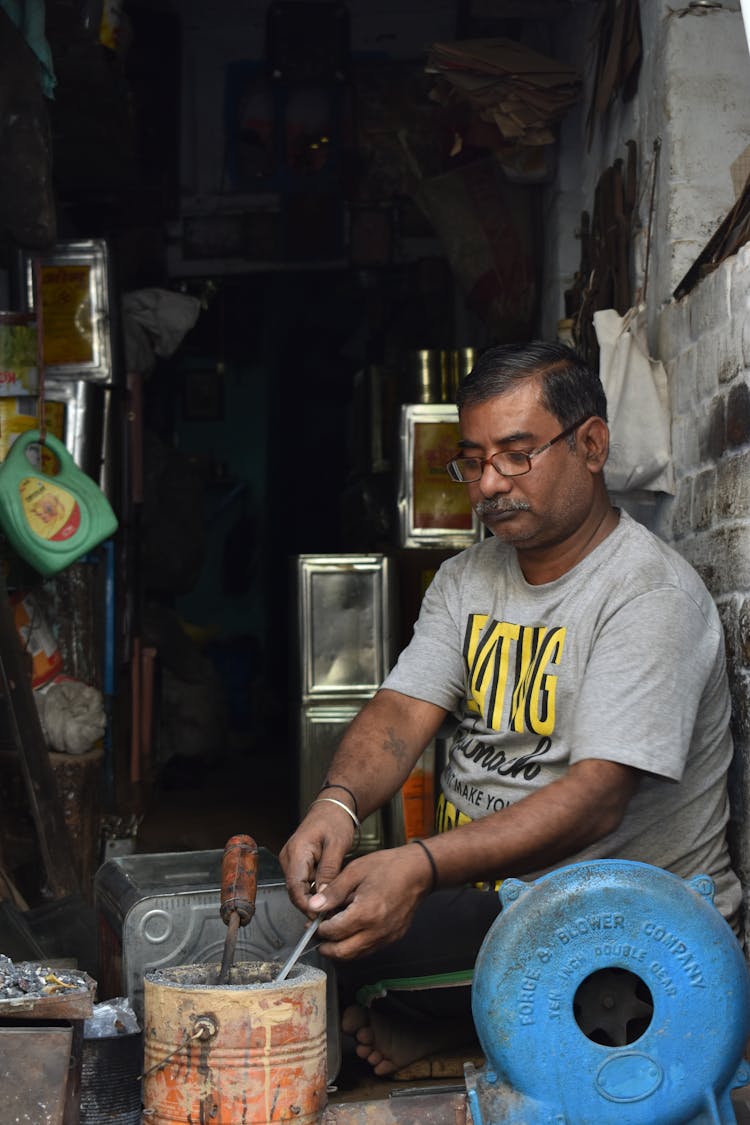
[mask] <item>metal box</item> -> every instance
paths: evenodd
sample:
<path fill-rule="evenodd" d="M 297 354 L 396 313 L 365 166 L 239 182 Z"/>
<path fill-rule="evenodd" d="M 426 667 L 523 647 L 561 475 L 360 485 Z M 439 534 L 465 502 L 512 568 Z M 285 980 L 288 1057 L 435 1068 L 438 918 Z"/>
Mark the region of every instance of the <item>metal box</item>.
<path fill-rule="evenodd" d="M 365 697 L 358 699 L 318 702 L 300 707 L 299 756 L 299 812 L 302 817 L 310 804 L 319 793 L 332 757 L 345 730 L 367 701 Z M 378 810 L 362 821 L 359 853 L 371 852 L 386 846 L 382 811 Z"/>
<path fill-rule="evenodd" d="M 46 250 L 23 253 L 25 307 L 33 311 L 35 306 L 35 279 L 41 286 L 42 322 L 45 368 L 48 375 L 87 379 L 106 383 L 112 381 L 113 373 L 111 327 L 111 267 L 108 244 L 103 240 L 88 240 L 61 242 Z"/>
<path fill-rule="evenodd" d="M 63 1125 L 65 1118 L 66 1096 L 71 1068 L 72 1026 L 29 1026 L 0 1027 L 0 1086 L 2 1090 L 3 1120 L 15 1123 L 28 1122 L 32 1125 Z"/>
<path fill-rule="evenodd" d="M 110 393 L 108 388 L 86 379 L 55 377 L 46 378 L 45 400 L 61 404 L 64 409 L 64 428 L 63 441 L 77 465 L 95 481 L 99 481 L 103 456 L 103 448 L 106 399 Z"/>
<path fill-rule="evenodd" d="M 305 702 L 321 697 L 368 696 L 377 690 L 390 667 L 392 658 L 393 604 L 391 585 L 391 562 L 385 555 L 300 555 L 296 560 L 297 643 L 299 650 L 300 697 Z"/>
<path fill-rule="evenodd" d="M 401 407 L 401 438 L 398 504 L 400 540 L 401 547 L 467 547 L 480 539 L 481 524 L 471 507 L 466 489 L 452 482 L 445 468 L 448 461 L 456 455 L 459 433 L 457 407 L 447 404 L 408 404 Z"/>
<path fill-rule="evenodd" d="M 179 965 L 221 962 L 227 928 L 219 916 L 222 849 L 191 852 L 134 855 L 111 858 L 100 867 L 94 879 L 95 902 L 99 927 L 99 986 L 104 997 L 127 995 L 141 1024 L 143 1020 L 143 984 L 145 971 Z M 274 854 L 260 847 L 255 916 L 239 933 L 234 961 L 284 961 L 303 932 L 307 919 L 289 902 L 282 870 Z M 327 1000 L 329 1076 L 336 1076 L 340 1063 L 338 1003 L 335 974 L 313 948 L 302 959 L 327 971 Z"/>

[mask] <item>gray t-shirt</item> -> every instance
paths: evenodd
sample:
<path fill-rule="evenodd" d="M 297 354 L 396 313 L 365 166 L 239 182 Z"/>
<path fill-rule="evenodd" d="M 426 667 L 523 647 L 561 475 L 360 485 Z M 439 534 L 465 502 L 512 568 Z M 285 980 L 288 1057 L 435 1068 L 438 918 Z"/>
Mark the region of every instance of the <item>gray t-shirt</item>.
<path fill-rule="evenodd" d="M 594 758 L 617 761 L 645 772 L 618 830 L 565 861 L 620 857 L 665 867 L 683 878 L 706 873 L 716 880 L 716 905 L 728 918 L 739 908 L 740 885 L 729 863 L 725 834 L 729 811 L 725 778 L 732 754 L 723 633 L 715 604 L 694 569 L 672 549 L 622 511 L 618 526 L 596 549 L 560 579 L 535 587 L 525 581 L 514 549 L 491 537 L 444 562 L 426 593 L 412 639 L 382 686 L 435 704 L 455 714 L 458 724 L 442 779 L 436 826 L 441 831 L 502 809 L 565 774 L 571 762 Z"/>

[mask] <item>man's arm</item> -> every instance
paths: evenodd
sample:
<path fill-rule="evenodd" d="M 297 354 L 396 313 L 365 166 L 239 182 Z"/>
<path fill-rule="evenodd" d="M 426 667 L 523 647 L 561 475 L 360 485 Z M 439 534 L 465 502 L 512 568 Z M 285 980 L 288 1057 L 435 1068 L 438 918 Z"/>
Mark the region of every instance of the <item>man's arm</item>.
<path fill-rule="evenodd" d="M 572 765 L 567 774 L 502 811 L 430 838 L 427 844 L 435 862 L 440 886 L 456 886 L 467 882 L 521 875 L 545 868 L 575 854 L 617 829 L 639 782 L 639 771 L 607 760 L 588 759 Z M 419 901 L 429 892 L 433 878 L 422 848 L 409 844 L 353 860 L 329 886 L 309 900 L 309 908 L 319 912 L 339 911 L 320 925 L 321 953 L 343 959 L 355 958 L 399 937 L 406 931 Z"/>
<path fill-rule="evenodd" d="M 619 826 L 639 783 L 640 773 L 632 767 L 602 759 L 587 759 L 571 765 L 565 776 L 537 790 L 510 807 L 429 840 L 441 879 L 447 886 L 469 881 L 519 876 L 551 866 L 591 845 L 612 832 Z"/>
<path fill-rule="evenodd" d="M 354 819 L 335 802 L 343 803 L 354 812 L 352 796 L 356 799 L 357 813 L 360 820 L 385 804 L 400 788 L 422 752 L 440 728 L 447 712 L 442 707 L 389 690 L 380 690 L 364 707 L 347 730 L 327 772 L 327 779 L 332 788 L 322 791 L 280 854 L 291 900 L 300 909 L 308 912 L 311 883 L 324 887 L 339 875 L 344 858 L 353 843 Z"/>
<path fill-rule="evenodd" d="M 364 707 L 347 730 L 327 772 L 327 780 L 332 783 L 340 782 L 351 788 L 357 797 L 360 819 L 384 805 L 397 791 L 409 775 L 421 753 L 438 731 L 447 713 L 444 709 L 430 703 L 382 688 Z"/>

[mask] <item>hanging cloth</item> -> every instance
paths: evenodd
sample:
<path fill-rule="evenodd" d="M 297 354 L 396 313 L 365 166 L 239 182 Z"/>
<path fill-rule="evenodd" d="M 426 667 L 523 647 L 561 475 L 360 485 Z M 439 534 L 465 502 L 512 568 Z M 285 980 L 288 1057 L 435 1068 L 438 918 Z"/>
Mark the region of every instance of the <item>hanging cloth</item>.
<path fill-rule="evenodd" d="M 0 0 L 0 9 L 5 11 L 15 26 L 23 35 L 28 45 L 36 56 L 40 67 L 42 90 L 46 97 L 52 99 L 57 81 L 54 71 L 52 55 L 49 44 L 45 36 L 45 7 L 44 0 Z"/>
<path fill-rule="evenodd" d="M 148 288 L 125 293 L 122 300 L 124 346 L 127 370 L 149 376 L 154 369 L 156 357 L 169 357 L 177 350 L 188 331 L 196 324 L 201 308 L 200 300 L 193 296 L 159 288 Z"/>
<path fill-rule="evenodd" d="M 657 491 L 674 494 L 675 490 L 671 451 L 669 399 L 666 373 L 661 362 L 650 357 L 646 340 L 645 305 L 638 305 L 622 316 L 614 309 L 599 310 L 592 315 L 600 352 L 600 376 L 608 401 L 610 435 L 610 454 L 605 470 L 605 481 L 609 490 L 622 493 L 637 490 Z"/>

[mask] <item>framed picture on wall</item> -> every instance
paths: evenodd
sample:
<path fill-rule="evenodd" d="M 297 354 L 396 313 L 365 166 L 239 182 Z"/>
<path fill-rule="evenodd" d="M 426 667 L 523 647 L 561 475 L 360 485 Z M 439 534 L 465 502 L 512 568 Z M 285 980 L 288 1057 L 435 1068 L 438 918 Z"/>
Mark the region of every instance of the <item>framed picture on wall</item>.
<path fill-rule="evenodd" d="M 214 368 L 187 370 L 185 377 L 183 407 L 183 417 L 188 420 L 221 420 L 224 416 L 224 381 L 223 372 L 218 366 Z"/>

